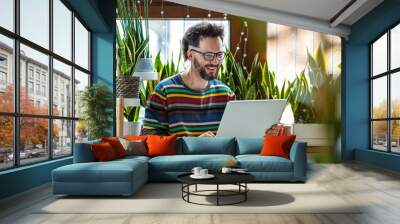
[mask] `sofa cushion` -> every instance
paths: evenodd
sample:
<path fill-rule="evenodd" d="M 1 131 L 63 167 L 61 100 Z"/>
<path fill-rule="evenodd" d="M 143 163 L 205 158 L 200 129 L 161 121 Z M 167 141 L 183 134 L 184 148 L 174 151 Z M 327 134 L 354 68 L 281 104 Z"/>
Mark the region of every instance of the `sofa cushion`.
<path fill-rule="evenodd" d="M 91 149 L 97 161 L 101 161 L 100 162 L 113 160 L 117 158 L 118 158 L 115 151 L 110 143 L 106 142 L 104 142 L 97 144 L 93 144 L 91 145 Z"/>
<path fill-rule="evenodd" d="M 147 149 L 144 141 L 138 140 L 128 140 L 123 138 L 119 138 L 119 139 L 125 150 L 127 156 L 130 155 L 138 155 L 143 156 L 147 155 Z"/>
<path fill-rule="evenodd" d="M 235 143 L 234 138 L 216 137 L 183 137 L 181 140 L 181 147 L 177 147 L 182 151 L 177 154 L 193 155 L 206 154 L 219 154 L 234 155 L 235 151 Z"/>
<path fill-rule="evenodd" d="M 180 172 L 191 172 L 192 167 L 202 167 L 208 169 L 212 172 L 218 171 L 226 164 L 229 159 L 236 159 L 230 155 L 223 155 L 209 154 L 207 155 L 185 155 L 163 156 L 155 157 L 149 160 L 149 170 L 153 172 L 156 171 L 171 172 L 169 171 Z"/>
<path fill-rule="evenodd" d="M 73 158 L 73 162 L 75 163 L 94 162 L 96 161 L 96 159 L 92 151 L 91 150 L 91 145 L 94 144 L 98 144 L 101 142 L 98 138 L 98 140 L 96 140 L 84 142 L 75 143 L 74 153 Z"/>
<path fill-rule="evenodd" d="M 236 140 L 236 155 L 253 154 L 258 154 L 260 153 L 263 146 L 263 138 L 261 137 L 256 138 L 244 137 L 237 137 Z"/>
<path fill-rule="evenodd" d="M 177 137 L 176 135 L 166 136 L 153 135 L 149 135 L 146 141 L 147 146 L 148 150 L 148 156 L 153 157 L 157 156 L 170 155 L 175 155 L 176 153 L 176 141 Z"/>
<path fill-rule="evenodd" d="M 274 156 L 270 156 L 250 155 L 239 155 L 235 157 L 238 161 L 241 168 L 247 168 L 249 172 L 292 172 L 293 170 L 293 164 L 291 160 L 286 159 L 282 157 Z"/>
<path fill-rule="evenodd" d="M 145 161 L 138 159 L 124 159 L 120 160 L 117 160 L 105 162 L 80 163 L 72 164 L 57 168 L 52 172 L 53 176 L 53 181 L 64 182 L 128 182 L 132 181 L 132 176 L 137 172 L 147 172 L 147 165 Z"/>
<path fill-rule="evenodd" d="M 290 154 L 290 150 L 293 143 L 295 141 L 296 135 L 283 136 L 279 136 L 265 135 L 264 140 L 264 144 L 262 149 L 260 155 L 265 156 L 278 156 L 290 159 L 289 154 Z"/>
<path fill-rule="evenodd" d="M 112 147 L 114 151 L 117 158 L 121 158 L 126 156 L 126 152 L 123 146 L 117 137 L 104 137 L 102 138 L 101 139 L 102 143 L 104 142 L 108 142 Z"/>

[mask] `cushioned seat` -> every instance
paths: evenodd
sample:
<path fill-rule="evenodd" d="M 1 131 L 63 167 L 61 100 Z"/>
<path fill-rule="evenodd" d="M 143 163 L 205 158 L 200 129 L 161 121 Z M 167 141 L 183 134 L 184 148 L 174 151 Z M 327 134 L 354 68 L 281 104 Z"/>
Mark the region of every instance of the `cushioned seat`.
<path fill-rule="evenodd" d="M 142 157 L 136 158 L 126 158 L 114 161 L 102 162 L 77 163 L 64 166 L 56 169 L 52 171 L 53 181 L 53 190 L 55 194 L 61 194 L 80 195 L 84 194 L 89 195 L 103 194 L 108 195 L 129 195 L 134 193 L 142 185 L 147 182 L 148 176 L 147 174 L 148 170 L 147 158 Z"/>
<path fill-rule="evenodd" d="M 289 160 L 282 157 L 272 156 L 264 156 L 256 155 L 252 154 L 254 155 L 240 155 L 235 157 L 238 161 L 241 167 L 246 168 L 250 171 L 257 172 L 291 172 L 293 171 L 293 163 Z"/>
<path fill-rule="evenodd" d="M 165 156 L 161 156 L 155 157 L 149 160 L 149 169 L 150 173 L 149 178 L 154 181 L 176 181 L 176 176 L 185 173 L 190 172 L 193 167 L 201 167 L 209 169 L 210 172 L 215 172 L 220 170 L 230 159 L 234 160 L 235 159 L 232 155 L 213 154 L 208 155 L 181 155 Z"/>

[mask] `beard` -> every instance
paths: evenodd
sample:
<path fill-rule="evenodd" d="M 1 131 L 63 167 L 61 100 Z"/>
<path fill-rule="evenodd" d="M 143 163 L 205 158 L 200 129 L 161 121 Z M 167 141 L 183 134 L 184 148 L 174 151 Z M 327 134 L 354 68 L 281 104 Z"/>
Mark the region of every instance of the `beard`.
<path fill-rule="evenodd" d="M 197 71 L 200 76 L 205 80 L 210 81 L 215 79 L 216 77 L 217 71 L 218 73 L 219 66 L 217 66 L 210 64 L 206 64 L 205 66 L 201 66 L 197 59 L 195 57 L 194 59 L 194 67 Z M 215 67 L 215 72 L 206 73 L 206 67 L 212 68 Z"/>

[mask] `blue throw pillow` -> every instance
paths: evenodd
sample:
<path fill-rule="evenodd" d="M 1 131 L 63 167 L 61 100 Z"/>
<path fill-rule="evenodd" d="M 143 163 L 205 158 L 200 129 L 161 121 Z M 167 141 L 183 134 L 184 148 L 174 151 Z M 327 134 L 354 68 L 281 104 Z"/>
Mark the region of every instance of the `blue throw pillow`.
<path fill-rule="evenodd" d="M 181 152 L 178 151 L 179 154 L 187 154 L 191 155 L 202 154 L 221 154 L 234 155 L 235 151 L 235 145 L 234 138 L 212 137 L 183 137 L 182 140 L 181 149 L 180 147 Z"/>
<path fill-rule="evenodd" d="M 237 137 L 236 140 L 237 144 L 236 153 L 237 155 L 250 154 L 258 154 L 260 153 L 263 146 L 263 138 L 261 137 L 257 138 L 243 137 Z"/>

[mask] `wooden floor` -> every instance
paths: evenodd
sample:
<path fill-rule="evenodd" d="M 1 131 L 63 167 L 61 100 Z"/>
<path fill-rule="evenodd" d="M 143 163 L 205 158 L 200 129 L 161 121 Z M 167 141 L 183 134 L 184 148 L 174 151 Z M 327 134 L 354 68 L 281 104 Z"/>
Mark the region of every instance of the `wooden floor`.
<path fill-rule="evenodd" d="M 363 223 L 396 224 L 400 223 L 400 174 L 391 172 L 357 163 L 348 163 L 344 164 L 335 164 L 313 165 L 310 168 L 308 182 L 316 183 L 333 192 L 350 203 L 354 201 L 367 203 L 361 213 L 351 214 L 233 214 L 120 214 L 37 214 L 32 212 L 53 200 L 49 184 L 0 202 L 0 223 L 26 223 L 30 224 L 69 223 L 88 223 L 123 224 L 135 223 L 142 224 L 192 224 L 213 224 L 226 223 L 230 224 L 275 223 L 302 223 L 306 224 L 321 223 Z"/>

